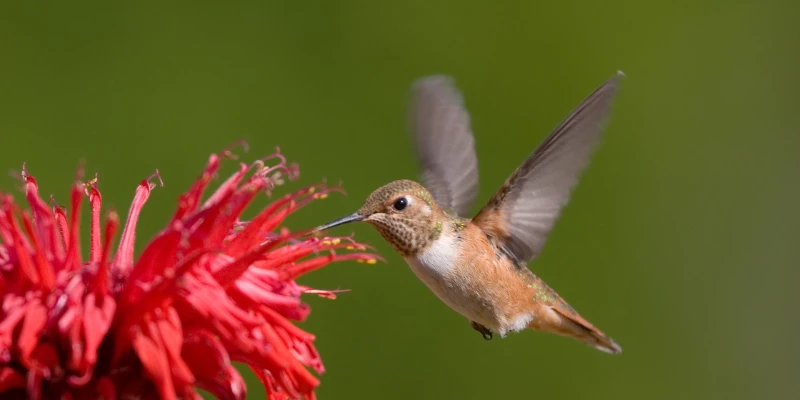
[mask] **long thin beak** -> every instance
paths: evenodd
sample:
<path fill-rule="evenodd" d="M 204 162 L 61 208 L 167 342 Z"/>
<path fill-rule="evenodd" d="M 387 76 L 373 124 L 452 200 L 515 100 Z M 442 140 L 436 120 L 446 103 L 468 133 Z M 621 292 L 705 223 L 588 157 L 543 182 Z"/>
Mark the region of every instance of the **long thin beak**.
<path fill-rule="evenodd" d="M 312 232 L 316 232 L 326 230 L 331 228 L 337 226 L 353 222 L 363 221 L 366 217 L 363 216 L 357 213 L 354 213 L 338 219 L 337 219 L 326 224 L 320 226 L 312 230 Z"/>

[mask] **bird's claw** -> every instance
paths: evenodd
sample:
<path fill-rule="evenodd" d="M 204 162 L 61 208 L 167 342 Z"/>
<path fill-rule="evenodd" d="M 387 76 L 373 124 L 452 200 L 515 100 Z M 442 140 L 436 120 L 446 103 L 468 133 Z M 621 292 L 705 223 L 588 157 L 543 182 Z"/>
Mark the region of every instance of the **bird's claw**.
<path fill-rule="evenodd" d="M 471 320 L 470 324 L 473 329 L 481 333 L 484 339 L 488 341 L 492 339 L 493 335 L 491 331 L 492 330 L 490 330 L 484 326 L 476 322 L 472 321 Z"/>

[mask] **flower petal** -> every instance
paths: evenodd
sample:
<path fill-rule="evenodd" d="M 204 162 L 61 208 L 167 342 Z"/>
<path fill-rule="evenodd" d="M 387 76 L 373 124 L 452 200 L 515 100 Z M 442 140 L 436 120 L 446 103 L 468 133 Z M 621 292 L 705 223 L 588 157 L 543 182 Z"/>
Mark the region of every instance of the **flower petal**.
<path fill-rule="evenodd" d="M 231 361 L 223 345 L 216 336 L 205 330 L 197 329 L 187 333 L 182 352 L 184 358 L 196 377 L 198 386 L 210 392 L 219 399 L 227 400 L 242 399 L 246 398 L 246 384 L 236 369 L 231 365 Z"/>

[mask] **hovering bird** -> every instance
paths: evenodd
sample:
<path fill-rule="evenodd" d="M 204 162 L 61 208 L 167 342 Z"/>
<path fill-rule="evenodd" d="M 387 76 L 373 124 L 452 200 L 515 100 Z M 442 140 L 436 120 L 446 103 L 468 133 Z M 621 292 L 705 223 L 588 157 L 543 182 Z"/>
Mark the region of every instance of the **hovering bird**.
<path fill-rule="evenodd" d="M 622 349 L 613 340 L 581 316 L 549 286 L 527 268 L 527 264 L 541 252 L 548 236 L 597 145 L 623 74 L 619 72 L 590 95 L 557 127 L 505 182 L 484 207 L 471 219 L 465 218 L 478 190 L 477 160 L 469 118 L 460 92 L 448 76 L 432 76 L 420 79 L 413 85 L 410 112 L 410 125 L 421 170 L 421 184 L 410 180 L 397 180 L 376 189 L 356 212 L 316 228 L 314 233 L 351 222 L 363 221 L 375 227 L 382 236 L 405 260 L 416 276 L 448 306 L 468 319 L 472 327 L 490 341 L 493 331 L 501 336 L 527 329 L 538 330 L 575 338 L 607 353 L 619 353 Z"/>

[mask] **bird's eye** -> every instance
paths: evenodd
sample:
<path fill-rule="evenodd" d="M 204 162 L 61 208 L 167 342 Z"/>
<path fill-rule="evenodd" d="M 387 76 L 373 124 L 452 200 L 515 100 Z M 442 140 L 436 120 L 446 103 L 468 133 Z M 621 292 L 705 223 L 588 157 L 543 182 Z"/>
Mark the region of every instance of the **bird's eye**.
<path fill-rule="evenodd" d="M 396 211 L 401 211 L 407 207 L 408 203 L 406 198 L 404 197 L 400 197 L 394 202 L 393 207 Z"/>

